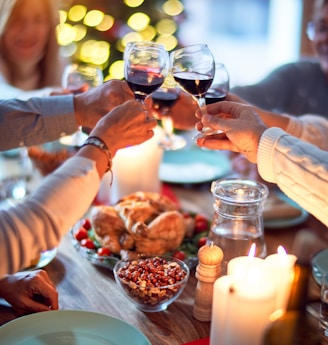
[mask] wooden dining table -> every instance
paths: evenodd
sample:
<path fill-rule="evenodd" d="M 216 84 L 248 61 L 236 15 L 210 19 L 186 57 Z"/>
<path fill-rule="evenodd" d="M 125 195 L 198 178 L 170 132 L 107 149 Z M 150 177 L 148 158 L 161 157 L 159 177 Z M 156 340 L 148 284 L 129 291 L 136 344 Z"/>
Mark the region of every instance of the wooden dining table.
<path fill-rule="evenodd" d="M 197 282 L 195 275 L 195 269 L 191 270 L 190 277 L 186 287 L 178 299 L 164 311 L 151 313 L 141 312 L 123 295 L 115 281 L 113 273 L 110 269 L 94 265 L 74 249 L 69 232 L 62 240 L 58 248 L 56 257 L 44 268 L 56 286 L 59 294 L 59 309 L 64 310 L 76 310 L 91 311 L 108 315 L 123 320 L 141 331 L 153 345 L 179 345 L 210 337 L 211 323 L 198 321 L 193 316 L 194 293 Z M 318 246 L 312 250 L 317 251 L 328 246 L 328 229 L 321 223 L 310 215 L 303 223 L 292 227 L 273 229 L 265 229 L 265 238 L 268 254 L 276 253 L 278 245 L 283 245 L 288 253 L 292 250 L 294 238 L 306 229 L 318 237 Z M 184 209 L 205 214 L 211 219 L 213 215 L 213 199 L 210 190 L 210 185 L 205 183 L 198 185 L 188 185 L 174 184 L 170 185 L 170 189 L 178 199 Z M 16 318 L 11 307 L 3 300 L 0 303 L 0 323 L 3 324 Z M 319 287 L 312 278 L 309 299 L 309 304 L 317 305 L 319 297 Z"/>

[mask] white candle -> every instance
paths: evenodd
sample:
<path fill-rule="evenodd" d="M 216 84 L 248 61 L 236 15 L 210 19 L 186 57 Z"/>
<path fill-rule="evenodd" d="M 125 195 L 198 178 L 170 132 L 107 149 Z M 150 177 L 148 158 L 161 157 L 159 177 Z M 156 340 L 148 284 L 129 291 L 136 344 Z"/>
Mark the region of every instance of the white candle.
<path fill-rule="evenodd" d="M 264 331 L 268 323 L 269 315 L 274 311 L 275 297 L 275 289 L 271 281 L 264 278 L 265 276 L 263 269 L 256 265 L 248 271 L 248 275 L 241 281 L 234 276 L 223 276 L 215 281 L 213 295 L 213 301 L 212 318 L 210 340 L 210 345 L 260 345 Z"/>
<path fill-rule="evenodd" d="M 161 185 L 159 178 L 159 168 L 163 153 L 162 149 L 158 145 L 159 137 L 162 135 L 161 128 L 156 128 L 154 137 L 140 145 L 134 146 L 119 150 L 116 154 L 113 160 L 113 183 L 109 191 L 111 204 L 116 203 L 120 198 L 138 191 L 151 192 L 155 192 L 159 193 Z"/>
<path fill-rule="evenodd" d="M 276 254 L 269 255 L 264 261 L 267 267 L 273 281 L 276 287 L 276 298 L 275 309 L 281 309 L 285 311 L 290 292 L 291 284 L 293 280 L 294 266 L 296 259 L 297 259 L 295 255 L 287 254 L 285 250 L 282 246 L 279 246 Z"/>

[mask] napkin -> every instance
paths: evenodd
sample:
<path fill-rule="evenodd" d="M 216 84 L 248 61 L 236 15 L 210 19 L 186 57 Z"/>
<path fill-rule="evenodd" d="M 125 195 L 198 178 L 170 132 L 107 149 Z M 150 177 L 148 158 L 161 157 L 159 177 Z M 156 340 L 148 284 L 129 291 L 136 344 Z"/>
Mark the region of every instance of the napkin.
<path fill-rule="evenodd" d="M 209 345 L 209 338 L 204 338 L 202 339 L 201 339 L 190 342 L 189 342 L 181 345 Z"/>

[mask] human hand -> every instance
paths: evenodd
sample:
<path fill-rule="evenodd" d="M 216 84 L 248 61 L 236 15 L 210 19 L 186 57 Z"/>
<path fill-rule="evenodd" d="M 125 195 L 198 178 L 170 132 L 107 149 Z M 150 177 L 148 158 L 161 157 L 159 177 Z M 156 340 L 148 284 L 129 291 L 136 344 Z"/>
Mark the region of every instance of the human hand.
<path fill-rule="evenodd" d="M 153 129 L 156 127 L 157 123 L 156 119 L 148 117 L 146 112 L 145 112 L 141 103 L 134 100 L 135 101 L 128 101 L 121 105 L 115 108 L 105 116 L 100 119 L 95 128 L 91 131 L 90 136 L 96 136 L 102 139 L 106 143 L 113 157 L 118 149 L 140 144 L 149 139 L 154 135 Z"/>
<path fill-rule="evenodd" d="M 134 96 L 126 81 L 111 80 L 101 85 L 93 88 L 85 92 L 74 96 L 74 104 L 75 114 L 78 125 L 88 128 L 94 128 L 99 119 L 117 106 L 129 100 L 134 100 Z"/>
<path fill-rule="evenodd" d="M 194 129 L 197 119 L 195 115 L 196 112 L 199 107 L 197 103 L 192 96 L 181 90 L 179 93 L 179 97 L 177 101 L 170 110 L 170 116 L 173 120 L 174 128 L 181 130 L 187 130 Z M 148 108 L 148 111 L 153 114 L 154 117 L 160 119 L 163 115 L 152 107 L 152 101 L 151 97 L 148 97 L 145 102 Z"/>
<path fill-rule="evenodd" d="M 17 314 L 20 315 L 31 313 L 58 309 L 58 294 L 54 284 L 51 281 L 46 271 L 42 270 L 34 270 L 36 271 L 20 272 L 0 278 L 0 297 L 4 298 L 7 302 L 11 304 Z"/>
<path fill-rule="evenodd" d="M 207 114 L 202 116 L 198 110 L 196 116 L 202 120 L 196 124 L 197 129 L 200 130 L 204 127 L 209 127 L 213 129 L 222 131 L 225 134 L 213 135 L 197 139 L 197 143 L 199 146 L 217 150 L 230 150 L 230 151 L 243 153 L 250 162 L 257 163 L 257 153 L 260 137 L 267 128 L 253 107 L 247 105 L 234 102 L 229 102 L 223 101 L 207 106 Z"/>

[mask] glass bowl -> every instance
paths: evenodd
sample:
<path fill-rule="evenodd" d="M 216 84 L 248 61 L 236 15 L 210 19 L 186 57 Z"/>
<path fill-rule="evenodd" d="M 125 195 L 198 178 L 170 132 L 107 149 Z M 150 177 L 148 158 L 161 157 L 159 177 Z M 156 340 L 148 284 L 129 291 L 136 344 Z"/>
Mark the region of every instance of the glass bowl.
<path fill-rule="evenodd" d="M 190 271 L 188 265 L 184 262 L 176 258 L 165 256 L 141 256 L 137 258 L 129 260 L 121 260 L 116 263 L 113 270 L 116 282 L 126 297 L 135 304 L 138 309 L 145 312 L 157 312 L 166 310 L 169 305 L 177 299 L 185 287 L 189 277 Z"/>

